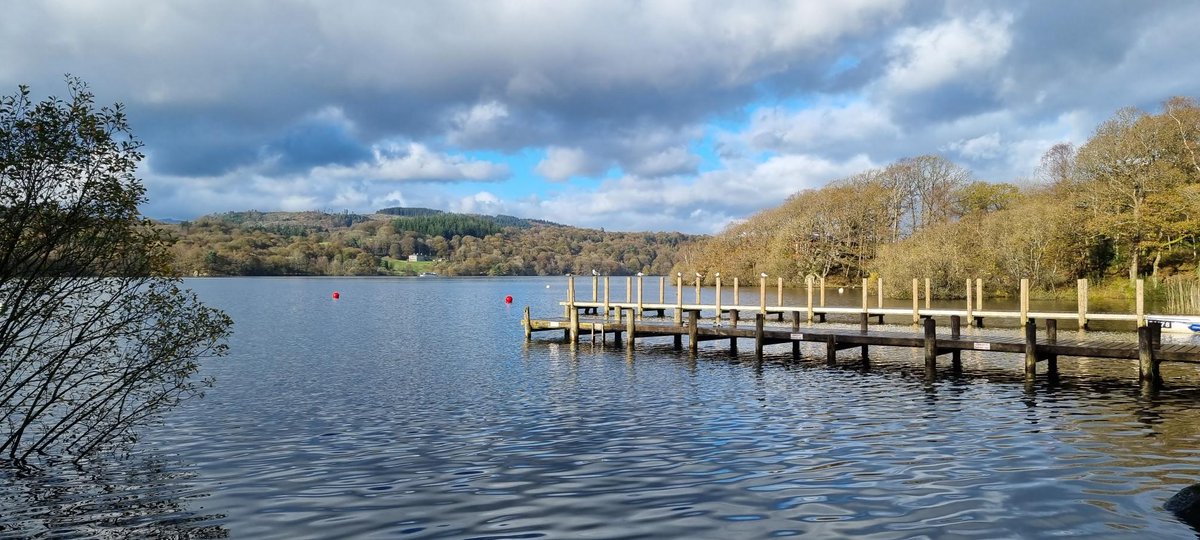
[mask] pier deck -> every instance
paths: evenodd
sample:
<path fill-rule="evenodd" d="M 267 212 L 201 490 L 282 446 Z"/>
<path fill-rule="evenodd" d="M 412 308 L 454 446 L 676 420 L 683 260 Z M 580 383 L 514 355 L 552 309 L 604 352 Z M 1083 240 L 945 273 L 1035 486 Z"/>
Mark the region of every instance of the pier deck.
<path fill-rule="evenodd" d="M 826 362 L 835 365 L 838 351 L 858 347 L 865 361 L 871 346 L 923 349 L 926 377 L 936 377 L 938 356 L 950 355 L 953 370 L 961 370 L 961 351 L 983 351 L 1023 354 L 1026 378 L 1035 378 L 1038 362 L 1045 362 L 1048 373 L 1056 374 L 1058 356 L 1138 360 L 1140 381 L 1153 387 L 1161 384 L 1159 365 L 1163 362 L 1200 363 L 1200 345 L 1161 343 L 1162 325 L 1144 311 L 1142 280 L 1137 280 L 1135 313 L 1094 313 L 1087 308 L 1087 280 L 1079 280 L 1078 312 L 1036 312 L 1029 309 L 1028 280 L 1021 280 L 1019 311 L 982 310 L 982 282 L 966 281 L 967 301 L 964 309 L 930 309 L 927 279 L 924 310 L 918 303 L 918 282 L 914 278 L 912 309 L 883 308 L 882 282 L 878 283 L 876 306 L 868 304 L 867 280 L 863 280 L 862 308 L 824 306 L 823 292 L 818 305 L 814 305 L 813 279 L 808 280 L 806 306 L 783 306 L 783 280 L 778 279 L 776 306 L 767 306 L 765 274 L 759 282 L 759 305 L 744 305 L 739 302 L 738 281 L 734 279 L 733 304 L 722 305 L 721 282 L 717 274 L 714 303 L 701 304 L 700 279 L 697 274 L 694 303 L 684 304 L 682 276 L 677 274 L 675 304 L 665 303 L 665 277 L 659 277 L 659 302 L 644 302 L 642 276 L 638 276 L 636 303 L 632 277 L 626 278 L 626 300 L 613 302 L 609 295 L 609 278 L 605 276 L 603 300 L 598 297 L 599 277 L 592 276 L 592 302 L 576 300 L 573 275 L 569 277 L 563 318 L 532 319 L 527 306 L 522 323 L 528 341 L 534 332 L 560 331 L 573 348 L 585 334 L 605 340 L 610 333 L 618 344 L 623 337 L 630 350 L 639 338 L 672 337 L 675 349 L 682 349 L 684 335 L 693 353 L 701 341 L 728 340 L 730 350 L 736 352 L 739 339 L 752 339 L 759 359 L 766 345 L 791 343 L 793 357 L 799 358 L 801 343 L 824 343 Z M 1132 321 L 1137 327 L 1137 341 L 1074 338 L 1058 339 L 1058 320 L 1071 320 L 1086 330 L 1088 320 Z M 962 323 L 981 328 L 984 317 L 1017 319 L 1022 337 L 962 333 Z M 868 322 L 873 317 L 880 323 L 887 316 L 909 316 L 920 331 L 871 331 Z M 815 328 L 813 322 L 834 315 L 857 315 L 859 329 Z M 781 322 L 790 317 L 790 326 L 765 323 L 773 315 Z M 1036 320 L 1046 323 L 1042 336 L 1038 334 Z M 754 319 L 738 324 L 741 315 L 751 315 Z M 643 319 L 646 312 L 656 313 L 659 318 Z M 709 312 L 712 317 L 701 320 L 701 312 Z M 937 319 L 944 322 L 939 332 Z"/>

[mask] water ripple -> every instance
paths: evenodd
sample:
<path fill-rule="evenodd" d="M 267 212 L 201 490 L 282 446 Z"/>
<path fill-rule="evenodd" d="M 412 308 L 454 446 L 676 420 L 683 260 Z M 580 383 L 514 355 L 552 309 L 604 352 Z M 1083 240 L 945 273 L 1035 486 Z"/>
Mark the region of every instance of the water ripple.
<path fill-rule="evenodd" d="M 229 310 L 239 324 L 231 359 L 204 366 L 220 382 L 205 400 L 188 403 L 151 431 L 138 453 L 101 476 L 0 476 L 0 536 L 230 536 L 247 538 L 767 538 L 797 536 L 875 538 L 1192 537 L 1194 531 L 1161 512 L 1161 502 L 1200 475 L 1200 424 L 1193 418 L 1200 380 L 1192 370 L 1173 366 L 1164 371 L 1171 385 L 1153 397 L 1139 393 L 1129 364 L 1061 358 L 1062 379 L 1025 385 L 1017 356 L 972 351 L 963 355 L 964 374 L 926 382 L 917 352 L 873 349 L 868 370 L 847 350 L 839 367 L 827 368 L 815 347 L 801 363 L 790 363 L 790 347 L 769 348 L 763 363 L 707 343 L 694 357 L 648 340 L 631 355 L 619 347 L 582 344 L 577 351 L 550 341 L 522 345 L 518 310 L 476 304 L 502 287 L 552 313 L 557 299 L 544 280 L 357 280 L 339 283 L 344 301 L 330 303 L 323 280 L 199 281 L 204 296 Z M 466 340 L 438 324 L 454 319 L 472 334 Z"/>

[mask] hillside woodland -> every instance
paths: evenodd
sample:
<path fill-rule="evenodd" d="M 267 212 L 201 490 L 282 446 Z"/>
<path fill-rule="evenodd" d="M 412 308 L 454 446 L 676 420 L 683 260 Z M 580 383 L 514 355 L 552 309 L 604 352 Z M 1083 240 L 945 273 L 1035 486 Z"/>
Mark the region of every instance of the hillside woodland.
<path fill-rule="evenodd" d="M 695 237 L 678 233 L 625 233 L 569 227 L 543 221 L 511 217 L 455 214 L 417 208 L 388 208 L 371 215 L 316 212 L 233 212 L 204 216 L 194 221 L 162 225 L 164 240 L 170 244 L 178 273 L 193 276 L 241 275 L 403 275 L 429 271 L 445 275 L 561 275 L 569 272 L 588 273 L 593 269 L 606 274 L 663 273 L 673 266 L 678 248 Z M 424 262 L 403 263 L 412 255 Z"/>
<path fill-rule="evenodd" d="M 1103 123 L 1083 146 L 1056 144 L 1044 154 L 1035 178 L 1017 184 L 981 182 L 971 171 L 934 154 L 912 158 L 836 181 L 821 189 L 798 192 L 779 207 L 765 210 L 711 238 L 684 248 L 673 271 L 714 273 L 751 279 L 761 272 L 784 277 L 792 285 L 802 285 L 809 275 L 852 284 L 864 277 L 883 277 L 890 296 L 903 297 L 910 294 L 912 278 L 931 278 L 936 297 L 960 297 L 966 278 L 981 278 L 998 287 L 1015 288 L 1023 277 L 1043 292 L 1073 286 L 1079 277 L 1122 285 L 1138 277 L 1195 276 L 1200 223 L 1200 109 L 1191 98 L 1171 98 L 1155 114 L 1128 107 Z"/>

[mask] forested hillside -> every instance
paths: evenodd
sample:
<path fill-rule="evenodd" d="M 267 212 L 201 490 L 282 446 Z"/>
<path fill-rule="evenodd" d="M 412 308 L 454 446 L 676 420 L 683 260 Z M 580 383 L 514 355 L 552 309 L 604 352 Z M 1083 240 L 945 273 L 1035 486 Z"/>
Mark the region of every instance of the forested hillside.
<path fill-rule="evenodd" d="M 1030 278 L 1042 291 L 1073 285 L 1077 277 L 1121 283 L 1125 279 L 1196 273 L 1200 228 L 1200 109 L 1192 99 L 1172 98 L 1155 114 L 1126 108 L 1098 127 L 1091 138 L 1078 148 L 1062 143 L 1051 148 L 1042 158 L 1036 177 L 1017 184 L 981 182 L 970 170 L 933 155 L 911 158 L 834 182 L 824 188 L 797 193 L 780 206 L 759 213 L 716 236 L 683 249 L 674 271 L 713 273 L 751 278 L 762 272 L 783 277 L 799 286 L 809 274 L 852 284 L 866 276 L 881 276 L 893 296 L 907 295 L 912 278 L 932 278 L 937 296 L 960 296 L 966 278 L 983 278 L 998 287 L 1016 287 L 1021 278 Z"/>
<path fill-rule="evenodd" d="M 606 274 L 663 273 L 673 266 L 678 248 L 696 238 L 678 233 L 617 233 L 569 227 L 538 220 L 529 220 L 508 216 L 485 216 L 447 213 L 425 209 L 390 208 L 373 215 L 312 212 L 234 212 L 206 216 L 190 222 L 160 225 L 175 257 L 176 270 L 185 275 L 402 275 L 430 271 L 445 275 L 560 275 L 568 272 L 589 273 L 593 268 Z M 406 262 L 410 255 L 418 255 L 422 262 Z"/>

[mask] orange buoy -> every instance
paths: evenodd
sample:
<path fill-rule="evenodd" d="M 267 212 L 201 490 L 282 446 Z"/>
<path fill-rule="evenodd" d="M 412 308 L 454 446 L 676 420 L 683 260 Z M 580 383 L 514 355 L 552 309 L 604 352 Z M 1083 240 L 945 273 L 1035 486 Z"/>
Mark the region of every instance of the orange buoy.
<path fill-rule="evenodd" d="M 506 304 L 510 304 L 513 302 L 513 298 L 511 295 L 507 295 L 505 298 L 505 302 Z"/>
<path fill-rule="evenodd" d="M 340 298 L 340 294 L 338 291 L 334 291 L 332 294 L 332 298 L 334 299 L 338 299 Z"/>

